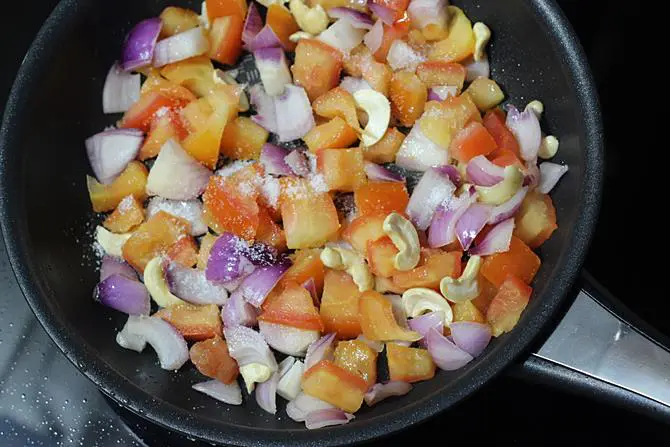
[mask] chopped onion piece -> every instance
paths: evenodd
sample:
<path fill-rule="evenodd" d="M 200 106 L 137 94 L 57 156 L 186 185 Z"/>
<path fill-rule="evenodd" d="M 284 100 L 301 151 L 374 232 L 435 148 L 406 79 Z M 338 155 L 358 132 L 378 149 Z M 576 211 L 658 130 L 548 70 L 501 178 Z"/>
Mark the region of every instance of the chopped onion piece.
<path fill-rule="evenodd" d="M 277 133 L 280 142 L 287 142 L 302 138 L 314 127 L 315 123 L 310 102 L 305 90 L 301 87 L 291 85 L 287 85 L 283 94 L 275 99 L 275 114 L 277 121 Z"/>
<path fill-rule="evenodd" d="M 540 193 L 547 194 L 552 191 L 555 186 L 563 175 L 568 172 L 568 167 L 566 166 L 550 162 L 545 162 L 539 165 L 540 172 L 541 172 L 539 184 L 537 188 Z"/>
<path fill-rule="evenodd" d="M 265 48 L 282 47 L 282 42 L 271 27 L 270 25 L 266 24 L 254 37 L 247 45 L 247 49 L 252 52 Z"/>
<path fill-rule="evenodd" d="M 456 238 L 455 227 L 457 222 L 470 206 L 476 202 L 477 196 L 472 187 L 465 191 L 459 197 L 455 197 L 437 209 L 432 219 L 428 234 L 428 243 L 430 247 L 436 248 L 445 246 L 453 242 Z"/>
<path fill-rule="evenodd" d="M 109 114 L 126 112 L 140 98 L 141 78 L 139 74 L 133 74 L 123 71 L 117 62 L 109 70 L 103 89 L 103 113 Z"/>
<path fill-rule="evenodd" d="M 150 296 L 145 286 L 141 282 L 119 273 L 115 273 L 102 280 L 95 288 L 94 295 L 96 300 L 106 306 L 130 315 L 148 315 L 150 311 Z"/>
<path fill-rule="evenodd" d="M 100 272 L 100 282 L 115 274 L 119 274 L 133 280 L 137 280 L 138 276 L 135 270 L 127 263 L 122 259 L 112 256 L 106 255 L 102 258 Z"/>
<path fill-rule="evenodd" d="M 287 415 L 293 420 L 297 422 L 304 422 L 309 414 L 315 411 L 335 408 L 333 405 L 301 392 L 296 398 L 288 403 L 286 407 Z"/>
<path fill-rule="evenodd" d="M 436 86 L 429 89 L 428 97 L 428 101 L 443 101 L 451 96 L 457 96 L 458 92 L 458 86 Z"/>
<path fill-rule="evenodd" d="M 286 257 L 276 264 L 271 266 L 260 267 L 244 279 L 240 286 L 244 299 L 255 307 L 260 308 L 268 295 L 291 265 L 291 261 Z"/>
<path fill-rule="evenodd" d="M 464 366 L 468 363 L 473 360 L 472 356 L 457 346 L 451 341 L 434 329 L 431 329 L 426 337 L 428 349 L 436 365 L 441 369 L 448 371 L 456 370 Z"/>
<path fill-rule="evenodd" d="M 198 391 L 227 404 L 234 405 L 242 405 L 242 396 L 239 384 L 235 381 L 229 384 L 225 384 L 217 380 L 210 380 L 203 382 L 197 383 L 192 386 L 194 390 Z"/>
<path fill-rule="evenodd" d="M 303 177 L 307 177 L 310 173 L 310 169 L 308 161 L 305 155 L 302 150 L 295 149 L 286 156 L 284 160 L 291 170 L 293 174 Z"/>
<path fill-rule="evenodd" d="M 263 21 L 257 7 L 255 2 L 251 1 L 249 5 L 247 15 L 244 22 L 242 36 L 242 40 L 245 45 L 249 45 L 262 29 L 263 27 Z"/>
<path fill-rule="evenodd" d="M 453 341 L 458 347 L 472 356 L 476 357 L 480 355 L 488 345 L 492 336 L 492 332 L 491 327 L 487 324 L 465 321 L 451 323 L 450 328 Z"/>
<path fill-rule="evenodd" d="M 380 341 L 376 341 L 367 339 L 367 338 L 362 334 L 357 337 L 357 340 L 359 340 L 363 342 L 378 353 L 381 353 L 384 349 L 384 343 Z"/>
<path fill-rule="evenodd" d="M 409 70 L 414 71 L 418 65 L 426 60 L 425 56 L 415 51 L 409 44 L 397 38 L 391 45 L 387 57 L 388 63 L 394 71 L 403 70 Z"/>
<path fill-rule="evenodd" d="M 394 396 L 401 396 L 410 392 L 412 388 L 412 385 L 406 382 L 398 381 L 390 381 L 388 382 L 375 384 L 372 388 L 365 393 L 364 400 L 368 406 L 372 406 L 387 398 Z"/>
<path fill-rule="evenodd" d="M 271 414 L 276 414 L 276 400 L 277 388 L 279 380 L 279 371 L 272 374 L 269 380 L 258 384 L 255 391 L 255 395 L 256 401 L 260 408 Z"/>
<path fill-rule="evenodd" d="M 383 22 L 382 20 L 377 20 L 377 21 L 367 34 L 364 37 L 364 42 L 366 46 L 372 53 L 376 53 L 380 47 L 382 43 L 384 33 Z"/>
<path fill-rule="evenodd" d="M 351 21 L 344 19 L 339 19 L 317 37 L 319 40 L 342 52 L 346 56 L 363 41 L 365 34 L 365 30 L 357 28 L 353 25 Z"/>
<path fill-rule="evenodd" d="M 493 186 L 504 180 L 504 168 L 496 165 L 491 162 L 483 155 L 478 155 L 469 161 L 466 168 L 466 173 L 469 180 L 476 185 L 481 186 Z"/>
<path fill-rule="evenodd" d="M 249 274 L 253 271 L 254 267 L 252 263 L 248 258 L 249 247 L 247 243 L 236 235 L 226 232 L 219 237 L 212 246 L 208 260 L 206 271 L 206 278 L 210 281 L 224 284 L 236 280 Z"/>
<path fill-rule="evenodd" d="M 266 143 L 262 148 L 260 156 L 260 163 L 264 166 L 265 173 L 275 175 L 280 175 L 284 176 L 293 174 L 291 167 L 286 163 L 285 159 L 290 152 L 286 149 L 270 143 Z"/>
<path fill-rule="evenodd" d="M 406 179 L 402 176 L 384 167 L 372 162 L 366 161 L 365 164 L 365 171 L 367 176 L 370 180 L 377 181 L 404 183 L 406 182 Z"/>
<path fill-rule="evenodd" d="M 377 3 L 372 0 L 368 0 L 367 3 L 368 8 L 379 18 L 382 23 L 389 25 L 393 25 L 395 18 L 395 11 L 383 5 Z"/>
<path fill-rule="evenodd" d="M 537 117 L 532 110 L 525 110 L 521 113 L 513 106 L 508 106 L 508 112 L 506 121 L 506 125 L 516 138 L 519 143 L 522 158 L 527 161 L 531 161 L 537 159 L 538 153 L 541 143 L 542 135 L 540 125 Z"/>
<path fill-rule="evenodd" d="M 315 305 L 318 306 L 320 305 L 319 299 L 316 287 L 316 283 L 313 277 L 311 277 L 303 283 L 302 286 L 304 288 L 309 292 L 312 298 Z"/>
<path fill-rule="evenodd" d="M 456 187 L 460 187 L 463 183 L 462 178 L 460 173 L 456 167 L 450 164 L 442 166 L 433 168 L 442 174 L 448 176 L 451 181 Z"/>
<path fill-rule="evenodd" d="M 446 29 L 448 22 L 448 4 L 447 0 L 412 0 L 407 9 L 412 25 L 419 29 L 425 28 L 429 25 L 436 25 L 439 27 Z"/>
<path fill-rule="evenodd" d="M 257 84 L 250 88 L 250 100 L 256 110 L 257 114 L 251 117 L 254 122 L 264 128 L 269 132 L 274 133 L 278 133 L 277 121 L 274 98 L 268 95 L 260 84 Z"/>
<path fill-rule="evenodd" d="M 430 329 L 436 329 L 441 335 L 446 322 L 446 315 L 444 311 L 433 311 L 408 320 L 409 328 L 418 333 L 425 339 Z M 425 345 L 425 343 L 421 343 L 426 340 L 421 340 L 420 343 Z"/>
<path fill-rule="evenodd" d="M 476 237 L 484 227 L 489 219 L 491 212 L 491 207 L 476 203 L 471 205 L 461 216 L 456 223 L 455 230 L 457 237 L 463 249 L 468 250 Z"/>
<path fill-rule="evenodd" d="M 429 226 L 437 209 L 442 203 L 447 202 L 451 199 L 456 189 L 455 185 L 451 181 L 448 176 L 444 175 L 436 169 L 429 169 L 423 175 L 421 179 L 416 186 L 410 198 L 406 211 L 409 218 L 419 230 L 426 230 Z"/>
<path fill-rule="evenodd" d="M 341 7 L 336 7 L 328 10 L 327 13 L 330 18 L 337 19 L 342 19 L 350 21 L 352 26 L 355 28 L 368 30 L 372 28 L 374 22 L 369 15 L 351 8 Z"/>
<path fill-rule="evenodd" d="M 136 158 L 144 139 L 141 131 L 134 129 L 115 129 L 99 133 L 87 139 L 85 143 L 88 158 L 94 173 L 98 181 L 103 184 L 108 184 L 113 182 L 126 168 L 129 163 Z"/>
<path fill-rule="evenodd" d="M 510 218 L 499 223 L 489 231 L 478 245 L 468 251 L 472 255 L 486 256 L 497 253 L 502 253 L 509 250 L 514 228 L 514 218 Z"/>
<path fill-rule="evenodd" d="M 281 353 L 294 356 L 304 356 L 309 346 L 319 339 L 319 331 L 297 328 L 285 325 L 267 322 L 263 321 L 259 321 L 259 330 L 270 347 Z"/>
<path fill-rule="evenodd" d="M 305 371 L 309 370 L 313 366 L 323 360 L 328 360 L 332 358 L 334 347 L 335 349 L 336 333 L 331 333 L 326 335 L 325 335 L 310 345 L 307 351 L 304 364 L 305 364 Z"/>
<path fill-rule="evenodd" d="M 221 315 L 224 325 L 224 327 L 229 328 L 240 325 L 249 327 L 257 325 L 257 312 L 255 308 L 244 300 L 241 290 L 233 291 L 225 305 L 222 307 Z"/>
<path fill-rule="evenodd" d="M 198 269 L 192 269 L 175 262 L 168 262 L 164 269 L 166 280 L 169 286 L 170 292 L 179 298 L 190 303 L 200 305 L 209 304 L 224 305 L 228 299 L 228 292 L 223 286 L 217 285 L 207 280 L 205 271 Z"/>
<path fill-rule="evenodd" d="M 282 48 L 273 47 L 271 48 L 264 48 L 254 51 L 254 56 L 257 68 L 264 88 L 266 93 L 271 96 L 281 95 L 284 91 L 286 85 L 292 83 L 292 78 L 286 57 Z"/>
<path fill-rule="evenodd" d="M 307 429 L 316 429 L 329 426 L 342 425 L 347 423 L 354 418 L 353 414 L 346 413 L 342 410 L 338 409 L 326 409 L 324 410 L 317 410 L 310 413 L 306 416 L 305 423 Z"/>
<path fill-rule="evenodd" d="M 488 224 L 493 225 L 497 224 L 509 218 L 514 216 L 520 207 L 528 192 L 528 187 L 523 187 L 516 192 L 514 196 L 504 203 L 493 208 L 489 219 Z"/>
<path fill-rule="evenodd" d="M 126 71 L 134 70 L 148 65 L 152 62 L 156 45 L 162 26 L 162 22 L 160 18 L 152 18 L 140 22 L 129 32 L 124 43 L 122 53 L 122 61 L 121 68 Z"/>
<path fill-rule="evenodd" d="M 230 355 L 235 359 L 240 367 L 253 364 L 258 364 L 266 366 L 273 372 L 277 371 L 278 367 L 274 355 L 261 334 L 251 329 L 244 326 L 236 326 L 231 328 L 224 328 L 224 335 L 227 342 Z"/>
<path fill-rule="evenodd" d="M 163 146 L 148 176 L 146 190 L 149 195 L 155 195 L 174 200 L 193 200 L 203 193 L 211 175 L 211 171 L 194 159 L 174 140 L 170 139 Z"/>
<path fill-rule="evenodd" d="M 189 222 L 191 226 L 191 235 L 196 236 L 204 235 L 208 229 L 207 225 L 203 219 L 203 206 L 202 202 L 196 199 L 187 201 L 166 199 L 161 197 L 154 197 L 149 200 L 146 211 L 148 219 L 160 211 L 164 211 L 175 216 L 183 219 Z"/>
<path fill-rule="evenodd" d="M 154 317 L 130 315 L 123 329 L 117 336 L 117 342 L 123 346 L 119 340 L 119 335 L 122 340 L 143 340 L 151 345 L 156 352 L 160 362 L 161 368 L 168 370 L 178 370 L 189 358 L 188 346 L 182 335 L 171 325 L 160 318 Z M 133 345 L 137 348 L 138 344 L 133 342 Z"/>
<path fill-rule="evenodd" d="M 294 359 L 294 362 L 286 372 L 280 375 L 280 379 L 277 388 L 277 394 L 278 394 L 285 399 L 290 401 L 297 398 L 301 391 L 301 386 L 302 376 L 304 372 L 304 365 L 302 361 Z"/>
<path fill-rule="evenodd" d="M 200 26 L 172 36 L 162 40 L 157 43 L 154 51 L 153 64 L 156 67 L 160 67 L 201 55 L 207 52 L 209 48 L 209 43 Z"/>
<path fill-rule="evenodd" d="M 425 171 L 435 166 L 442 166 L 448 164 L 449 158 L 448 151 L 442 148 L 431 140 L 422 132 L 420 124 L 416 123 L 412 128 L 410 132 L 403 142 L 396 156 L 396 164 L 406 169 L 418 171 Z"/>

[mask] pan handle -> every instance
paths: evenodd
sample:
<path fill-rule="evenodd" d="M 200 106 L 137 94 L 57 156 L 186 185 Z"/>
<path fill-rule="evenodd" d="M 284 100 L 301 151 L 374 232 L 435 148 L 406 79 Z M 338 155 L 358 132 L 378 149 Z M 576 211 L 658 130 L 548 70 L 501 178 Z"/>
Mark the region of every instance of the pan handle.
<path fill-rule="evenodd" d="M 666 338 L 641 320 L 612 296 L 585 271 L 575 291 L 576 299 L 552 334 L 520 367 L 513 371 L 516 375 L 539 382 L 560 386 L 572 391 L 598 398 L 602 398 L 616 404 L 658 417 L 669 418 L 670 413 L 670 343 Z"/>

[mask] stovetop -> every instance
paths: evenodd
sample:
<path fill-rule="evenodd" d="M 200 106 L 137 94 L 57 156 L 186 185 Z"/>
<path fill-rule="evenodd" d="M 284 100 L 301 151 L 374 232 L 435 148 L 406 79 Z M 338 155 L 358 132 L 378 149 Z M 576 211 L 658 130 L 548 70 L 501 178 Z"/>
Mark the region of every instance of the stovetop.
<path fill-rule="evenodd" d="M 199 444 L 164 431 L 122 410 L 101 394 L 93 384 L 76 370 L 49 339 L 31 312 L 19 290 L 7 261 L 4 244 L 0 239 L 0 445 L 8 447 L 34 445 L 101 446 L 193 446 Z M 631 258 L 637 235 L 627 236 L 634 224 L 626 216 L 633 197 L 640 197 L 632 190 L 628 170 L 630 148 L 640 144 L 640 134 L 630 130 L 648 128 L 650 114 L 621 112 L 654 106 L 653 98 L 631 94 L 630 61 L 620 56 L 624 48 L 635 47 L 639 58 L 645 60 L 643 52 L 649 36 L 640 32 L 648 25 L 642 16 L 654 16 L 643 9 L 642 2 L 627 3 L 624 9 L 618 1 L 594 0 L 559 0 L 578 32 L 589 57 L 600 91 L 608 139 L 606 189 L 600 223 L 586 267 L 606 286 L 634 310 L 666 334 L 670 336 L 670 320 L 665 317 L 670 306 L 661 299 L 667 292 L 661 292 L 663 263 L 645 266 Z M 419 426 L 411 428 L 388 440 L 372 443 L 379 446 L 412 442 L 428 437 L 448 435 L 447 442 L 470 441 L 494 442 L 503 445 L 535 445 L 549 439 L 551 444 L 564 442 L 579 445 L 624 445 L 649 439 L 670 439 L 670 426 L 593 400 L 593 396 L 577 396 L 504 376 L 493 381 L 476 395 L 449 411 Z M 57 0 L 42 0 L 38 2 L 15 2 L 13 14 L 0 14 L 0 41 L 10 43 L 1 48 L 4 68 L 0 72 L 0 101 L 1 105 L 28 44 Z M 655 184 L 661 185 L 660 166 L 648 166 L 647 189 L 653 191 Z"/>

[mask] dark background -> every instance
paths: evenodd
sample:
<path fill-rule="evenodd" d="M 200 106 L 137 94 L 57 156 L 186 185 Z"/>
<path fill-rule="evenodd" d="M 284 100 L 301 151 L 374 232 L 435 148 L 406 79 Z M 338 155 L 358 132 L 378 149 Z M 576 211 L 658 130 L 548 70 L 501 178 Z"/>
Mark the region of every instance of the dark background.
<path fill-rule="evenodd" d="M 581 39 L 597 82 L 604 115 L 607 144 L 606 186 L 600 221 L 585 267 L 603 284 L 633 310 L 666 335 L 670 335 L 670 307 L 664 274 L 668 263 L 664 238 L 668 198 L 668 140 L 663 118 L 667 108 L 666 94 L 668 45 L 663 34 L 662 13 L 652 2 L 629 2 L 598 0 L 561 0 L 561 4 Z M 0 242 L 0 364 L 0 445 L 11 447 L 35 443 L 43 445 L 131 445 L 134 441 L 125 426 L 87 380 L 82 377 L 54 347 L 32 317 L 12 281 L 3 247 Z M 473 398 L 444 415 L 393 438 L 399 443 L 412 442 L 427 434 L 440 437 L 440 442 L 477 441 L 502 445 L 532 445 L 570 442 L 574 445 L 622 445 L 654 440 L 662 445 L 670 445 L 670 426 L 619 408 L 507 377 L 496 380 Z M 0 105 L 4 103 L 16 71 L 31 40 L 57 0 L 7 1 L 14 9 L 0 13 Z M 161 436 L 142 426 L 141 435 L 149 442 Z M 160 441 L 159 445 L 176 445 L 177 439 Z"/>

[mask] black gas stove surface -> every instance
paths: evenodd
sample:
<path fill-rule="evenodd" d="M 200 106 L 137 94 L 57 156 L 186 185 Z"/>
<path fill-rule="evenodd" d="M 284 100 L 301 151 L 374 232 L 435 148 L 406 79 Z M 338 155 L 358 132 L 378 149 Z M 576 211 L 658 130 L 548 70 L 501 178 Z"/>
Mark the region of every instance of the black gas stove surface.
<path fill-rule="evenodd" d="M 634 92 L 652 73 L 637 68 L 630 55 L 644 61 L 655 39 L 645 29 L 652 27 L 644 18 L 655 14 L 643 10 L 642 3 L 596 0 L 559 0 L 572 21 L 589 56 L 600 91 L 608 140 L 606 189 L 601 220 L 586 267 L 630 307 L 669 336 L 670 322 L 665 316 L 670 306 L 662 301 L 668 292 L 661 292 L 663 263 L 642 263 L 634 258 L 634 251 L 658 230 L 658 225 L 633 221 L 634 203 L 644 191 L 652 193 L 657 184 L 661 187 L 660 166 L 646 166 L 645 184 L 634 185 L 629 172 L 631 156 L 645 147 L 641 145 L 644 132 L 653 127 L 655 95 Z M 132 446 L 192 446 L 198 443 L 160 429 L 122 410 L 98 392 L 96 387 L 72 366 L 46 335 L 23 299 L 7 261 L 4 245 L 0 240 L 0 445 L 8 447 L 31 445 Z M 438 436 L 446 442 L 473 441 L 503 445 L 526 445 L 570 443 L 574 445 L 624 445 L 654 439 L 666 445 L 670 439 L 670 426 L 581 396 L 567 394 L 507 377 L 500 377 L 474 397 L 441 416 L 374 445 L 397 445 Z M 2 104 L 27 47 L 56 0 L 42 0 L 38 2 L 12 2 L 16 10 L 0 16 L 0 38 L 4 65 L 0 73 L 0 100 Z"/>

